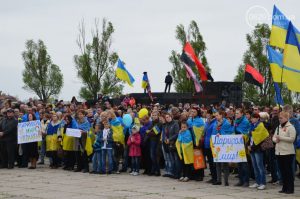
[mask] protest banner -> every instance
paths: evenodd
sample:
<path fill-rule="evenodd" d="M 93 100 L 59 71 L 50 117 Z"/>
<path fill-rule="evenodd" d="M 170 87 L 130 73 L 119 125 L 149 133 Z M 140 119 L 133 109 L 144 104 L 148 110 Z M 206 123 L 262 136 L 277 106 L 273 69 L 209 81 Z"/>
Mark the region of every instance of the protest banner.
<path fill-rule="evenodd" d="M 214 162 L 247 162 L 246 154 L 245 150 L 244 143 L 243 135 L 213 135 L 211 139 L 212 139 L 212 152 L 214 160 Z"/>
<path fill-rule="evenodd" d="M 66 134 L 67 136 L 76 137 L 80 138 L 81 136 L 81 131 L 82 130 L 78 129 L 67 128 L 66 130 Z"/>
<path fill-rule="evenodd" d="M 18 126 L 18 144 L 21 144 L 33 142 L 42 141 L 41 126 L 41 124 L 39 120 L 34 120 L 34 121 L 19 123 Z"/>

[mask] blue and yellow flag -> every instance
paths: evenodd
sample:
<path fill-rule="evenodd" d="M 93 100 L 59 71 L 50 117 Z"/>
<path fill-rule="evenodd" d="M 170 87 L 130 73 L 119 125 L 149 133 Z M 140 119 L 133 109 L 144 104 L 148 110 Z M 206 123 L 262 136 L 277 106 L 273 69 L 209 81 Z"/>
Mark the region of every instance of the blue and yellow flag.
<path fill-rule="evenodd" d="M 133 86 L 133 84 L 135 80 L 130 73 L 129 73 L 120 59 L 118 59 L 118 62 L 116 72 L 116 76 L 120 79 L 126 82 L 131 86 Z"/>
<path fill-rule="evenodd" d="M 283 60 L 284 74 L 287 78 L 286 82 L 289 89 L 296 92 L 300 92 L 300 47 L 298 39 L 296 34 L 296 30 L 291 22 L 289 24 L 284 50 L 283 56 Z"/>
<path fill-rule="evenodd" d="M 281 82 L 286 83 L 287 86 L 289 90 L 295 91 L 299 90 L 300 73 L 300 70 L 294 67 L 288 67 L 290 66 L 283 65 L 283 55 L 279 52 L 275 50 L 271 47 L 267 45 L 268 56 L 271 72 L 273 79 L 274 82 Z M 298 63 L 298 67 L 299 69 L 299 65 Z"/>
<path fill-rule="evenodd" d="M 286 37 L 289 24 L 290 20 L 274 5 L 273 9 L 272 22 L 272 26 L 270 38 L 270 45 L 276 47 L 283 49 L 284 49 L 285 45 Z M 296 29 L 295 28 L 297 36 L 299 39 L 300 37 L 300 32 Z"/>
<path fill-rule="evenodd" d="M 275 82 L 286 82 L 287 76 L 286 78 L 285 71 L 283 68 L 283 55 L 279 52 L 275 50 L 270 46 L 267 46 L 268 58 L 270 64 L 270 68 L 274 83 Z"/>
<path fill-rule="evenodd" d="M 142 87 L 143 89 L 147 88 L 147 87 L 149 84 L 149 80 L 147 74 L 148 73 L 144 73 L 144 75 L 142 81 Z"/>
<path fill-rule="evenodd" d="M 282 105 L 283 107 L 284 103 L 281 93 L 281 90 L 277 82 L 274 82 L 275 94 L 275 103 L 278 105 Z"/>
<path fill-rule="evenodd" d="M 116 118 L 110 121 L 112 132 L 113 130 L 113 141 L 118 143 L 122 143 L 120 144 L 125 145 L 125 141 L 124 128 L 121 123 L 117 118 Z"/>
<path fill-rule="evenodd" d="M 193 164 L 194 162 L 193 144 L 193 141 L 191 132 L 189 130 L 185 130 L 185 131 L 179 133 L 178 136 L 176 143 L 176 147 L 179 158 L 184 161 L 185 164 Z"/>
<path fill-rule="evenodd" d="M 273 46 L 283 49 L 285 45 L 285 41 L 288 27 L 289 23 L 289 21 L 283 13 L 274 5 L 273 9 L 272 22 L 272 26 L 270 38 L 270 45 Z"/>
<path fill-rule="evenodd" d="M 189 118 L 187 122 L 189 127 L 192 131 L 194 139 L 194 144 L 197 146 L 199 146 L 200 140 L 204 135 L 204 122 L 201 117 L 197 117 L 195 118 Z"/>

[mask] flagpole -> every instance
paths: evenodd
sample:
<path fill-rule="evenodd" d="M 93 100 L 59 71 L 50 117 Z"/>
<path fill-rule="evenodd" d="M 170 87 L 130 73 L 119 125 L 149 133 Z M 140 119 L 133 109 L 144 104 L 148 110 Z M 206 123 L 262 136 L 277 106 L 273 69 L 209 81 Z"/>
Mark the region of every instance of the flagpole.
<path fill-rule="evenodd" d="M 282 62 L 282 66 L 281 70 L 282 68 L 281 72 L 281 76 L 280 89 L 280 94 L 282 97 L 282 89 L 283 85 L 282 81 L 283 77 L 283 64 Z M 279 104 L 279 106 L 280 106 L 280 105 Z"/>

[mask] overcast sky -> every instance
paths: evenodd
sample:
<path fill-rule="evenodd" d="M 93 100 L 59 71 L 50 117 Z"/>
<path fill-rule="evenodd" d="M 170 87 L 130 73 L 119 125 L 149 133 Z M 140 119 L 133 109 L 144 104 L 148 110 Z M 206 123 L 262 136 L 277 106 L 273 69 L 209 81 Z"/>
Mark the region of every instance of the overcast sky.
<path fill-rule="evenodd" d="M 247 47 L 245 35 L 253 30 L 252 25 L 261 20 L 271 25 L 271 19 L 265 16 L 272 13 L 272 9 L 274 4 L 293 20 L 295 25 L 300 27 L 300 0 L 275 1 L 267 0 L 245 0 L 241 1 L 233 0 L 107 0 L 0 0 L 0 75 L 0 90 L 23 99 L 30 97 L 35 95 L 23 89 L 22 73 L 24 66 L 21 54 L 25 49 L 25 41 L 31 39 L 36 41 L 39 39 L 43 40 L 54 63 L 61 67 L 64 77 L 64 86 L 58 98 L 70 101 L 72 96 L 77 96 L 82 83 L 77 77 L 73 57 L 80 52 L 76 42 L 78 34 L 78 25 L 81 19 L 85 19 L 87 31 L 92 28 L 95 18 L 106 18 L 114 24 L 114 29 L 112 50 L 116 51 L 136 80 L 133 88 L 126 85 L 123 93 L 142 92 L 141 86 L 142 72 L 148 71 L 153 92 L 164 91 L 164 78 L 167 72 L 171 70 L 172 66 L 168 59 L 172 50 L 181 51 L 181 46 L 175 38 L 175 29 L 178 24 L 188 25 L 191 20 L 195 20 L 198 24 L 201 33 L 208 49 L 206 53 L 209 64 L 212 70 L 212 75 L 216 81 L 232 81 L 242 60 L 242 56 Z M 87 32 L 90 39 L 90 31 Z"/>

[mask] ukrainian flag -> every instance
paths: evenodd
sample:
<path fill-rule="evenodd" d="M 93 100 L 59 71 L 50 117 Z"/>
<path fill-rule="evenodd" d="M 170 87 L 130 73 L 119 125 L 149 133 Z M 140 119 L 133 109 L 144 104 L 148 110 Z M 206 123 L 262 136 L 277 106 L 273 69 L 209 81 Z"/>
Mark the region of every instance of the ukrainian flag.
<path fill-rule="evenodd" d="M 283 57 L 283 65 L 285 74 L 284 74 L 287 78 L 286 82 L 289 89 L 296 92 L 300 92 L 300 45 L 296 33 L 297 32 L 292 23 L 290 21 L 289 25 L 286 38 Z"/>
<path fill-rule="evenodd" d="M 116 76 L 120 79 L 126 82 L 131 86 L 133 86 L 133 84 L 135 80 L 130 73 L 129 73 L 120 59 L 118 59 L 118 62 L 116 72 Z"/>
<path fill-rule="evenodd" d="M 93 153 L 93 149 L 92 145 L 94 144 L 95 140 L 95 134 L 93 132 L 93 128 L 91 128 L 87 133 L 87 137 L 86 141 L 85 150 L 88 156 L 89 156 Z"/>
<path fill-rule="evenodd" d="M 113 141 L 118 143 L 122 143 L 120 144 L 125 145 L 125 138 L 124 131 L 123 133 L 124 128 L 121 124 L 119 120 L 116 118 L 110 121 L 112 132 L 113 130 Z"/>
<path fill-rule="evenodd" d="M 148 85 L 148 81 L 149 83 L 148 77 L 146 73 L 145 72 L 142 80 L 142 88 L 145 89 Z"/>
<path fill-rule="evenodd" d="M 157 125 L 152 128 L 152 129 L 156 136 L 157 135 L 162 131 L 160 129 Z"/>
<path fill-rule="evenodd" d="M 284 49 L 287 32 L 290 20 L 274 5 L 272 19 L 272 26 L 270 38 L 270 45 L 273 46 L 283 49 Z M 296 31 L 297 37 L 300 38 L 300 33 L 297 29 Z"/>
<path fill-rule="evenodd" d="M 191 132 L 188 130 L 181 132 L 178 135 L 178 137 L 176 143 L 176 147 L 178 155 L 181 160 L 183 159 L 185 164 L 193 164 L 194 162 L 193 144 L 193 141 Z"/>
<path fill-rule="evenodd" d="M 270 65 L 270 68 L 274 83 L 275 82 L 286 82 L 287 80 L 287 76 L 284 74 L 286 73 L 284 69 L 283 71 L 283 55 L 279 52 L 275 50 L 270 46 L 267 46 L 268 57 Z"/>
<path fill-rule="evenodd" d="M 204 123 L 202 119 L 203 118 L 197 117 L 195 118 L 189 118 L 187 122 L 190 129 L 192 130 L 195 144 L 197 146 L 199 146 L 199 143 L 201 139 L 204 135 Z"/>

